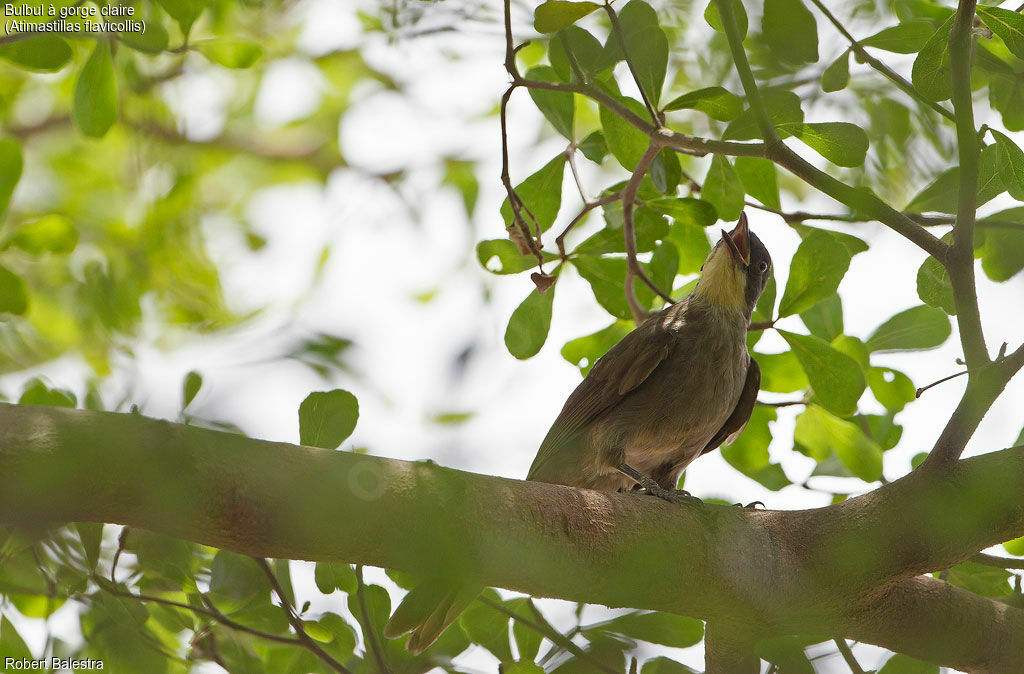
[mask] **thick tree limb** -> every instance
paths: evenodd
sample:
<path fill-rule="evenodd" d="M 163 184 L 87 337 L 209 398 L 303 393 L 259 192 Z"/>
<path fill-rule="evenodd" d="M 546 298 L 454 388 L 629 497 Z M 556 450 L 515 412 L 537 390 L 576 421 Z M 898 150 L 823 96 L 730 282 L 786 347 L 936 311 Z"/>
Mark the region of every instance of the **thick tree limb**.
<path fill-rule="evenodd" d="M 947 568 L 981 549 L 1024 534 L 1024 446 L 932 468 L 924 467 L 871 493 L 824 508 L 798 511 L 749 511 L 727 506 L 676 506 L 637 494 L 606 493 L 471 474 L 440 467 L 269 442 L 132 415 L 0 404 L 0 522 L 36 525 L 76 520 L 121 523 L 261 557 L 349 561 L 416 572 L 443 571 L 514 590 L 578 601 L 671 611 L 706 619 L 726 628 L 755 625 L 765 634 L 822 633 L 859 639 L 973 671 L 1006 672 L 1006 659 L 1024 654 L 1024 613 L 918 575 Z"/>

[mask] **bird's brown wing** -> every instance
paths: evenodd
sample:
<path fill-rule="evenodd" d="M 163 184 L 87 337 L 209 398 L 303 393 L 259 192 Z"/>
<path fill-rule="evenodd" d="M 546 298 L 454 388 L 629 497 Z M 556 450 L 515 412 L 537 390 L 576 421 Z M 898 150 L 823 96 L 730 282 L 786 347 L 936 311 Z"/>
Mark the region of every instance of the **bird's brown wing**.
<path fill-rule="evenodd" d="M 757 399 L 761 377 L 761 373 L 758 363 L 750 357 L 745 383 L 735 407 L 723 425 L 702 450 L 701 454 L 709 452 L 715 449 L 725 442 L 731 442 L 742 432 L 750 418 Z"/>
<path fill-rule="evenodd" d="M 530 469 L 528 479 L 549 479 L 559 471 L 543 467 L 564 450 L 571 452 L 568 446 L 574 444 L 580 432 L 596 419 L 606 414 L 628 394 L 642 384 L 670 353 L 675 334 L 664 327 L 665 311 L 651 318 L 625 337 L 597 361 L 587 376 L 568 398 L 561 412 L 546 436 Z M 563 461 L 578 457 L 562 456 Z M 679 306 L 666 309 L 679 311 Z"/>

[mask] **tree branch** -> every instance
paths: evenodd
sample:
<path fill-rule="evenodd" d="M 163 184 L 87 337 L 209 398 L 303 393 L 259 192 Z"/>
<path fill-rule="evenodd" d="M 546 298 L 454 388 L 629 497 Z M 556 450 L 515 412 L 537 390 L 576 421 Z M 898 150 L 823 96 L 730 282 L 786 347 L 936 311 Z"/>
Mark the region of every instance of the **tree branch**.
<path fill-rule="evenodd" d="M 1024 535 L 1024 446 L 958 461 L 940 470 L 920 469 L 875 491 L 824 508 L 799 511 L 748 511 L 723 505 L 683 508 L 637 494 L 600 492 L 465 473 L 426 463 L 413 463 L 276 443 L 131 415 L 42 407 L 0 405 L 0 522 L 30 524 L 77 521 L 122 523 L 255 556 L 369 564 L 419 573 L 443 571 L 514 590 L 584 602 L 670 611 L 721 623 L 757 625 L 769 634 L 824 633 L 862 640 L 926 658 L 925 641 L 935 642 L 940 664 L 984 670 L 975 659 L 986 649 L 991 662 L 1024 651 L 1024 613 L 930 579 L 910 581 L 914 576 L 947 568 L 994 544 Z M 665 554 L 650 554 L 653 537 Z M 964 638 L 968 623 L 979 631 Z"/>
<path fill-rule="evenodd" d="M 631 177 L 622 191 L 623 221 L 623 233 L 627 258 L 627 266 L 624 287 L 627 303 L 636 324 L 641 324 L 648 316 L 648 311 L 639 304 L 634 291 L 634 279 L 638 277 L 656 294 L 666 301 L 672 303 L 672 299 L 655 285 L 644 273 L 637 260 L 637 256 L 633 212 L 637 191 L 648 168 L 660 150 L 660 145 L 653 140 L 635 167 Z"/>

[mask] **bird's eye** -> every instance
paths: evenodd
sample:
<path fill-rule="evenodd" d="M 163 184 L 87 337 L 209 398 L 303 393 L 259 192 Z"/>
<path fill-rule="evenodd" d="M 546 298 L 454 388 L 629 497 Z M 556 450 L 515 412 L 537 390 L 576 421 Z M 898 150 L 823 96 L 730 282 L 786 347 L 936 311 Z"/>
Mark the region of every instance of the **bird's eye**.
<path fill-rule="evenodd" d="M 766 261 L 761 261 L 758 266 L 760 273 L 765 273 L 768 269 L 769 265 Z"/>

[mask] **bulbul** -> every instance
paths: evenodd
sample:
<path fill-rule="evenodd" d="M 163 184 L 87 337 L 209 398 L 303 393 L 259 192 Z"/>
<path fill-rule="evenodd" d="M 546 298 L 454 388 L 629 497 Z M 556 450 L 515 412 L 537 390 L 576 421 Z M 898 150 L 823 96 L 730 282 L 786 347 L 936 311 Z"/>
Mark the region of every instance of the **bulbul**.
<path fill-rule="evenodd" d="M 696 457 L 734 439 L 743 430 L 753 410 L 760 383 L 760 368 L 747 352 L 746 339 L 751 315 L 771 273 L 771 255 L 749 227 L 744 213 L 735 228 L 723 235 L 706 260 L 696 287 L 686 298 L 652 315 L 600 358 L 567 400 L 540 447 L 527 476 L 531 480 L 606 491 L 629 490 L 639 485 L 647 492 L 674 502 L 693 497 L 675 488 L 682 472 Z M 391 639 L 411 631 L 407 649 L 418 653 L 431 644 L 480 592 L 479 586 L 457 585 L 429 578 L 412 589 L 386 625 L 384 634 Z"/>

